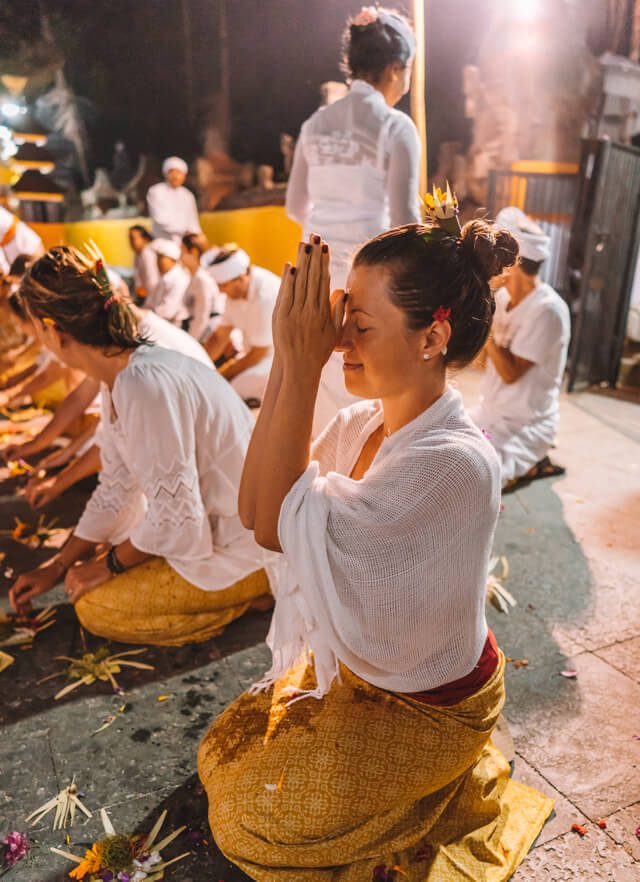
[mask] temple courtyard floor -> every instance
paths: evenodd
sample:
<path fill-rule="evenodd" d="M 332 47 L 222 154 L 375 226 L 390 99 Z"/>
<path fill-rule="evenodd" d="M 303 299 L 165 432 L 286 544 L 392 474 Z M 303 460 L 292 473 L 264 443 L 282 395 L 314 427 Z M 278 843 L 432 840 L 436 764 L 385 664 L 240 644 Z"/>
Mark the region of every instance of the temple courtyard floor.
<path fill-rule="evenodd" d="M 582 393 L 562 398 L 562 423 L 554 459 L 567 467 L 567 476 L 539 481 L 505 498 L 494 549 L 509 562 L 506 585 L 518 603 L 508 616 L 489 607 L 489 620 L 508 659 L 506 716 L 515 747 L 514 776 L 555 799 L 555 810 L 513 882 L 638 882 L 640 875 L 640 743 L 640 407 L 602 394 Z M 102 832 L 98 810 L 105 806 L 118 832 L 148 831 L 160 813 L 167 809 L 166 832 L 185 824 L 188 831 L 167 849 L 167 856 L 189 851 L 188 857 L 167 870 L 165 879 L 192 882 L 247 879 L 216 850 L 207 823 L 207 805 L 195 771 L 197 745 L 212 720 L 266 668 L 269 656 L 264 643 L 269 615 L 250 613 L 208 643 L 176 649 L 148 649 L 135 659 L 153 666 L 152 670 L 125 668 L 116 676 L 124 693 L 115 693 L 107 681 L 82 686 L 56 701 L 53 696 L 68 680 L 43 678 L 65 667 L 55 656 L 77 657 L 104 644 L 82 632 L 60 588 L 50 600 L 56 604 L 55 624 L 36 636 L 31 648 L 5 647 L 16 661 L 0 674 L 0 711 L 4 731 L 0 744 L 0 838 L 12 830 L 27 831 L 26 816 L 75 780 L 83 802 L 94 814 L 90 820 L 80 813 L 68 831 L 52 831 L 52 814 L 30 829 L 31 855 L 9 872 L 12 882 L 62 882 L 72 865 L 49 851 L 51 845 L 81 855 Z M 16 519 L 38 520 L 19 493 L 24 478 L 12 478 L 4 468 L 0 473 L 0 543 L 5 566 L 21 573 L 53 552 L 28 548 L 8 536 Z M 73 525 L 89 492 L 87 487 L 66 494 L 44 513 L 62 527 Z M 478 376 L 469 372 L 456 381 L 470 403 L 477 394 Z M 5 576 L 0 609 L 7 610 Z M 112 653 L 134 648 L 113 644 Z"/>

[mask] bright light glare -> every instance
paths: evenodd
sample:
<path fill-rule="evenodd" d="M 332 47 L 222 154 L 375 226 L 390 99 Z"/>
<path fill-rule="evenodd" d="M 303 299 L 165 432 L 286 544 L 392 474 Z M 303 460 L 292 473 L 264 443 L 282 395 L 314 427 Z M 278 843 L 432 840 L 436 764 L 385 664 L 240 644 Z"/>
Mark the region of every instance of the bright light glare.
<path fill-rule="evenodd" d="M 541 5 L 540 0 L 514 0 L 508 4 L 510 5 L 512 16 L 521 23 L 532 23 L 538 19 L 541 11 Z"/>
<path fill-rule="evenodd" d="M 0 108 L 4 116 L 8 118 L 12 118 L 26 112 L 26 108 L 23 106 L 13 102 L 4 102 Z"/>

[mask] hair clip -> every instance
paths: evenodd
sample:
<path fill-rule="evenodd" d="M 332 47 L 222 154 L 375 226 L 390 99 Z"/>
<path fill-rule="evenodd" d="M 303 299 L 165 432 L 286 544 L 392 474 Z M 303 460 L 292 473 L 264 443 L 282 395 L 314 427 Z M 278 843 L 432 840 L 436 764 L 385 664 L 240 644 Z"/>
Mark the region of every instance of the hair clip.
<path fill-rule="evenodd" d="M 55 322 L 50 316 L 46 316 L 41 319 L 43 325 L 50 327 L 55 327 Z"/>
<path fill-rule="evenodd" d="M 445 192 L 434 186 L 433 193 L 427 193 L 423 198 L 426 217 L 434 224 L 434 228 L 424 235 L 425 241 L 429 241 L 436 227 L 446 234 L 458 238 L 462 232 L 458 217 L 459 210 L 457 197 L 452 192 L 448 183 Z"/>
<path fill-rule="evenodd" d="M 451 315 L 451 308 L 440 305 L 433 313 L 433 320 L 439 322 L 444 322 L 449 320 Z"/>

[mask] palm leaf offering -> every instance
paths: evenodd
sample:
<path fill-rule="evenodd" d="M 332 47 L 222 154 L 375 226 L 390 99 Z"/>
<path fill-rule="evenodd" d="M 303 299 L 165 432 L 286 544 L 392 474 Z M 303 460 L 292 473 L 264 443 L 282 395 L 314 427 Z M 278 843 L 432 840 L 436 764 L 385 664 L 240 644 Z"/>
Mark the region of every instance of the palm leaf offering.
<path fill-rule="evenodd" d="M 69 786 L 60 791 L 57 795 L 30 814 L 24 819 L 33 825 L 38 824 L 50 811 L 55 811 L 53 826 L 53 830 L 59 830 L 73 825 L 76 809 L 78 808 L 90 819 L 93 814 L 86 808 L 79 798 L 78 791 L 74 778 Z"/>
<path fill-rule="evenodd" d="M 489 573 L 487 581 L 487 599 L 496 609 L 505 614 L 509 614 L 510 609 L 516 606 L 517 602 L 510 592 L 506 589 L 502 582 L 508 578 L 509 572 L 509 568 L 507 558 L 502 556 L 492 558 L 489 564 Z M 501 569 L 499 575 L 496 572 L 497 568 L 500 563 Z"/>
<path fill-rule="evenodd" d="M 36 613 L 24 614 L 8 614 L 0 613 L 0 647 L 26 644 L 30 644 L 39 633 L 52 626 L 55 622 L 56 612 L 54 606 L 50 606 Z"/>
<path fill-rule="evenodd" d="M 58 660 L 66 661 L 70 664 L 65 670 L 54 673 L 42 679 L 39 683 L 60 676 L 65 676 L 72 681 L 56 693 L 55 700 L 59 699 L 83 685 L 91 685 L 97 681 L 109 682 L 116 693 L 122 690 L 115 676 L 121 672 L 123 667 L 128 667 L 146 670 L 154 670 L 152 665 L 130 660 L 130 656 L 146 652 L 146 648 L 136 649 L 114 654 L 109 654 L 109 648 L 106 643 L 96 651 L 83 654 L 79 659 L 65 656 L 57 656 Z"/>
<path fill-rule="evenodd" d="M 57 522 L 56 518 L 47 521 L 44 515 L 41 515 L 35 524 L 22 521 L 19 517 L 14 518 L 15 525 L 13 529 L 0 531 L 0 536 L 6 536 L 30 548 L 37 549 L 43 547 L 59 547 L 69 532 L 69 528 L 60 528 L 55 526 Z"/>
<path fill-rule="evenodd" d="M 187 827 L 182 826 L 158 842 L 157 839 L 168 813 L 165 809 L 147 835 L 129 835 L 117 834 L 108 815 L 103 807 L 100 814 L 105 834 L 104 838 L 92 844 L 83 858 L 52 846 L 51 851 L 77 864 L 69 873 L 70 878 L 87 882 L 101 882 L 106 879 L 119 880 L 125 882 L 155 882 L 164 878 L 164 872 L 166 868 L 188 856 L 186 852 L 170 860 L 164 860 L 160 852 L 177 838 Z"/>

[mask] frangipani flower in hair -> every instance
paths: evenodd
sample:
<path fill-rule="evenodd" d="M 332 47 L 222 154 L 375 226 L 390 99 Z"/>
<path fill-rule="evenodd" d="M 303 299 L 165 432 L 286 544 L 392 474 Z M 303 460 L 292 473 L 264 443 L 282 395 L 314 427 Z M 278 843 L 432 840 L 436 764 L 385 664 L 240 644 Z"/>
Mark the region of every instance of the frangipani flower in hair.
<path fill-rule="evenodd" d="M 378 11 L 374 6 L 363 7 L 353 21 L 353 24 L 360 27 L 365 27 L 377 21 L 379 16 Z"/>

